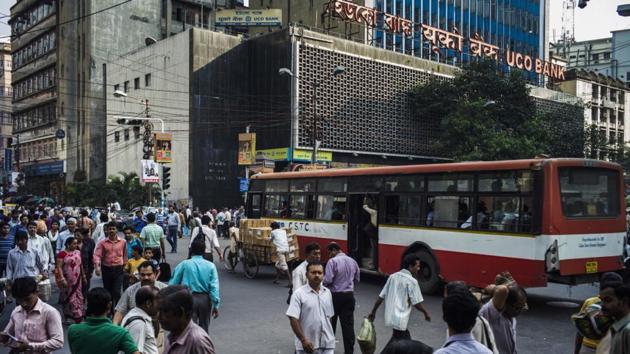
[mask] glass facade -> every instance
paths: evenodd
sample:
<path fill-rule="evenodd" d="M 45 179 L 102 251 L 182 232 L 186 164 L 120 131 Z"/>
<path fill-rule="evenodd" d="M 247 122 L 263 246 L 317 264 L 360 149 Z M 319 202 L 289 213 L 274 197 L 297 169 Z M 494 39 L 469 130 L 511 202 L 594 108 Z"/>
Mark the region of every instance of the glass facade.
<path fill-rule="evenodd" d="M 464 41 L 464 47 L 461 52 L 450 49 L 441 48 L 437 53 L 431 50 L 430 44 L 422 39 L 421 24 L 452 32 L 456 29 L 464 38 L 470 38 L 477 34 L 486 42 L 500 47 L 499 61 L 503 63 L 505 50 L 515 51 L 536 58 L 544 59 L 545 13 L 545 0 L 375 0 L 376 10 L 411 20 L 414 24 L 414 31 L 410 37 L 385 31 L 385 27 L 381 16 L 371 38 L 372 45 L 423 58 L 453 65 L 469 62 L 473 58 L 470 53 L 470 41 Z M 537 82 L 537 74 L 527 73 L 528 80 Z M 503 70 L 507 71 L 507 65 L 502 64 Z"/>

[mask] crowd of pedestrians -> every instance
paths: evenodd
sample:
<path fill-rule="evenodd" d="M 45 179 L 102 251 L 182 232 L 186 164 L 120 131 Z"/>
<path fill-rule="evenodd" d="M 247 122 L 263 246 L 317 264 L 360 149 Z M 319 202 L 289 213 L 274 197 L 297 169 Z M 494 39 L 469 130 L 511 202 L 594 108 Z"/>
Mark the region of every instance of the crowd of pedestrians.
<path fill-rule="evenodd" d="M 60 349 L 64 346 L 64 326 L 68 326 L 68 345 L 73 353 L 214 353 L 214 345 L 208 334 L 211 316 L 217 318 L 220 304 L 218 271 L 211 261 L 213 248 L 218 251 L 218 241 L 213 220 L 218 213 L 210 211 L 199 217 L 188 208 L 178 211 L 171 205 L 167 214 L 157 217 L 161 210 L 146 213 L 139 210 L 129 224 L 112 209 L 74 211 L 67 208 L 15 209 L 7 216 L 0 212 L 0 271 L 6 279 L 7 292 L 16 304 L 6 328 L 0 334 L 0 342 L 15 352 L 49 353 Z M 171 278 L 170 264 L 166 263 L 165 238 L 171 245 L 171 252 L 177 252 L 177 243 L 184 233 L 189 235 L 190 259 L 178 263 Z M 58 309 L 48 303 L 53 287 L 59 288 Z M 92 274 L 102 277 L 103 287 L 91 287 Z M 229 216 L 240 214 L 238 210 Z"/>

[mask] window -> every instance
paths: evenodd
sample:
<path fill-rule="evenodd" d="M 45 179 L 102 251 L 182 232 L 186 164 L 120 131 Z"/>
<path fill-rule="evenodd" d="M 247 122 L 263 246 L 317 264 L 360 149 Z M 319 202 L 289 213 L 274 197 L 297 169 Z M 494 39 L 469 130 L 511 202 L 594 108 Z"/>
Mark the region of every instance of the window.
<path fill-rule="evenodd" d="M 290 191 L 293 192 L 314 192 L 315 188 L 315 181 L 313 180 L 292 180 L 291 183 Z"/>
<path fill-rule="evenodd" d="M 396 177 L 387 177 L 384 182 L 385 192 L 407 192 L 424 191 L 424 176 L 398 176 Z"/>
<path fill-rule="evenodd" d="M 120 131 L 115 131 L 114 134 L 114 142 L 119 142 L 120 140 Z"/>
<path fill-rule="evenodd" d="M 421 225 L 421 203 L 422 197 L 418 195 L 387 195 L 385 198 L 385 223 L 388 224 L 411 225 Z"/>
<path fill-rule="evenodd" d="M 594 53 L 593 55 L 592 53 L 592 58 L 593 62 L 597 64 L 599 60 L 599 53 Z"/>
<path fill-rule="evenodd" d="M 252 179 L 250 182 L 249 186 L 249 190 L 250 192 L 253 191 L 262 192 L 264 189 L 264 180 L 256 179 Z"/>
<path fill-rule="evenodd" d="M 290 207 L 289 213 L 292 218 L 303 219 L 309 219 L 313 217 L 312 203 L 313 199 L 313 195 L 303 195 L 297 194 L 290 197 Z"/>
<path fill-rule="evenodd" d="M 150 87 L 151 85 L 151 74 L 146 74 L 145 77 L 145 87 Z"/>
<path fill-rule="evenodd" d="M 367 177 L 359 177 L 351 179 L 349 185 L 349 192 L 376 192 L 380 191 L 383 184 L 382 178 L 377 176 L 369 176 Z"/>
<path fill-rule="evenodd" d="M 130 134 L 129 129 L 124 129 L 124 140 L 127 141 L 129 140 L 130 136 Z"/>
<path fill-rule="evenodd" d="M 430 175 L 428 179 L 428 188 L 429 192 L 471 192 L 473 188 L 473 176 L 468 174 L 437 174 L 435 175 Z"/>
<path fill-rule="evenodd" d="M 524 170 L 526 171 L 506 171 L 490 172 L 488 173 L 484 172 L 479 174 L 479 179 L 478 192 L 531 192 L 533 188 L 533 175 L 531 171 Z"/>
<path fill-rule="evenodd" d="M 114 87 L 114 92 L 118 91 L 120 90 L 120 86 L 119 84 L 115 84 Z"/>
<path fill-rule="evenodd" d="M 129 90 L 129 81 L 125 81 L 123 85 L 124 85 L 124 91 L 126 94 Z"/>
<path fill-rule="evenodd" d="M 316 219 L 321 220 L 329 221 L 333 220 L 346 220 L 346 196 L 320 195 L 317 198 L 317 202 Z"/>
<path fill-rule="evenodd" d="M 134 89 L 136 90 L 140 88 L 140 78 L 135 78 L 134 81 Z"/>
<path fill-rule="evenodd" d="M 286 218 L 291 217 L 289 208 L 288 207 L 288 195 L 266 195 L 265 200 L 265 210 L 264 217 L 281 217 Z"/>
<path fill-rule="evenodd" d="M 323 179 L 319 180 L 318 187 L 318 192 L 336 192 L 345 193 L 347 190 L 347 183 L 345 179 L 336 179 L 332 178 L 330 179 Z"/>
<path fill-rule="evenodd" d="M 265 191 L 268 192 L 288 192 L 288 180 L 269 180 L 266 182 Z"/>
<path fill-rule="evenodd" d="M 468 220 L 471 215 L 471 197 L 445 196 L 429 196 L 427 199 L 427 204 L 426 225 L 434 227 L 455 228 L 460 228 Z"/>
<path fill-rule="evenodd" d="M 140 131 L 140 127 L 138 126 L 134 126 L 133 129 L 134 135 L 134 139 L 140 139 L 141 135 Z"/>
<path fill-rule="evenodd" d="M 603 52 L 603 57 L 605 60 L 609 60 L 610 58 L 610 52 L 605 52 L 604 54 Z"/>
<path fill-rule="evenodd" d="M 574 167 L 559 168 L 560 189 L 563 214 L 567 217 L 574 218 L 597 217 L 616 217 L 619 213 L 619 173 L 616 171 L 598 168 Z"/>

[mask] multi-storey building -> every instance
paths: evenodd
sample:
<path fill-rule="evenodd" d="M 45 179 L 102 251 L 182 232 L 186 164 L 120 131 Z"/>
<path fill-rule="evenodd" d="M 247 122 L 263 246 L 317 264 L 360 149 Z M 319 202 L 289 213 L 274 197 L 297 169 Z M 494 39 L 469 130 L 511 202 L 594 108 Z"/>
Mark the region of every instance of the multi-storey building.
<path fill-rule="evenodd" d="M 497 58 L 505 71 L 509 70 L 507 59 L 502 53 L 508 51 L 517 52 L 530 57 L 549 61 L 547 45 L 548 41 L 548 17 L 550 0 L 370 0 L 348 1 L 323 0 L 294 2 L 277 0 L 261 1 L 252 0 L 249 6 L 253 8 L 280 8 L 283 12 L 283 27 L 293 24 L 316 29 L 408 55 L 454 65 L 460 65 L 469 62 L 473 56 L 470 41 L 464 40 L 460 48 L 455 49 L 439 48 L 424 35 L 425 26 L 461 35 L 464 39 L 476 38 L 497 47 L 500 53 Z M 534 83 L 543 83 L 542 75 L 530 71 L 527 78 Z M 256 32 L 272 30 L 258 28 Z M 376 13 L 369 11 L 364 9 L 376 9 Z M 409 26 L 409 31 L 405 31 L 405 26 Z"/>
<path fill-rule="evenodd" d="M 552 55 L 562 57 L 567 61 L 568 68 L 577 68 L 595 72 L 606 76 L 610 76 L 618 79 L 630 86 L 630 44 L 630 29 L 611 31 L 611 37 L 597 39 L 585 41 L 566 43 L 561 41 L 551 44 L 550 48 Z"/>
<path fill-rule="evenodd" d="M 11 47 L 10 43 L 0 43 L 0 153 L 0 170 L 4 170 L 4 156 L 3 149 L 10 148 L 12 129 L 12 120 L 11 116 L 12 112 L 12 99 L 11 74 L 12 66 Z"/>
<path fill-rule="evenodd" d="M 57 60 L 58 36 L 57 25 L 58 2 L 54 0 L 48 1 L 21 0 L 11 7 L 12 50 L 13 124 L 13 133 L 15 137 L 15 164 L 14 169 L 18 169 L 26 174 L 30 190 L 42 194 L 56 195 L 59 189 L 59 184 L 63 182 L 65 139 L 56 139 L 55 134 L 59 122 L 57 112 L 58 93 L 57 86 Z"/>
<path fill-rule="evenodd" d="M 564 92 L 572 94 L 582 99 L 585 104 L 584 118 L 586 127 L 594 126 L 602 140 L 612 149 L 616 149 L 628 141 L 630 130 L 630 113 L 628 109 L 630 105 L 630 89 L 622 81 L 595 72 L 578 69 L 572 69 L 567 72 L 565 81 L 557 83 L 557 87 Z M 609 149 L 602 149 L 595 154 L 597 158 L 604 159 L 609 157 Z"/>

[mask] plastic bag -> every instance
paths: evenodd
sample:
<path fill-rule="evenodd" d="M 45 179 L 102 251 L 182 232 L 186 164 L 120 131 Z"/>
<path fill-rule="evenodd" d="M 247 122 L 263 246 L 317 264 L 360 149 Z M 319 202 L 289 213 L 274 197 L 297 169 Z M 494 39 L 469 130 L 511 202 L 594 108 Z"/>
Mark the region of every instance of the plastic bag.
<path fill-rule="evenodd" d="M 362 354 L 374 354 L 376 347 L 376 335 L 374 325 L 368 318 L 364 318 L 362 325 L 358 333 L 357 338 Z"/>
<path fill-rule="evenodd" d="M 603 314 L 601 308 L 601 301 L 590 305 L 584 310 L 571 316 L 571 319 L 579 333 L 584 337 L 595 340 L 599 340 L 603 338 L 613 322 L 611 318 Z"/>
<path fill-rule="evenodd" d="M 190 230 L 188 226 L 184 226 L 182 232 L 184 237 L 188 237 L 190 233 Z"/>

